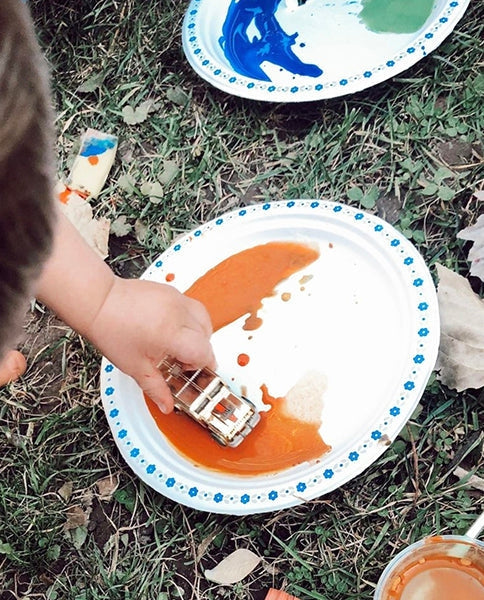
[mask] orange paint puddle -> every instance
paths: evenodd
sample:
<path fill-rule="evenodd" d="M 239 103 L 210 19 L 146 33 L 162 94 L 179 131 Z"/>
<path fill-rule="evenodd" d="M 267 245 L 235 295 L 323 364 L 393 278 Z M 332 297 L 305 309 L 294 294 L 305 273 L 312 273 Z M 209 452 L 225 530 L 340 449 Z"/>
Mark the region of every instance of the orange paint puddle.
<path fill-rule="evenodd" d="M 422 598 L 422 590 L 425 589 L 425 600 L 484 600 L 484 572 L 469 559 L 442 555 L 426 556 L 411 564 L 400 574 L 394 577 L 390 583 L 390 588 L 383 600 L 412 600 Z"/>
<path fill-rule="evenodd" d="M 205 429 L 184 414 L 176 413 L 164 415 L 150 399 L 146 398 L 147 405 L 158 426 L 170 443 L 193 463 L 218 471 L 239 475 L 255 475 L 277 472 L 308 461 L 315 461 L 330 449 L 318 433 L 319 425 L 304 423 L 285 414 L 283 407 L 283 398 L 272 398 L 266 386 L 261 385 L 263 402 L 271 407 L 269 411 L 261 413 L 261 421 L 240 446 L 233 448 L 221 447 Z M 211 317 L 214 332 L 248 313 L 244 329 L 251 330 L 261 326 L 263 321 L 257 314 L 262 305 L 263 298 L 275 295 L 274 289 L 279 283 L 316 260 L 319 256 L 318 251 L 306 245 L 292 242 L 272 242 L 245 250 L 226 259 L 202 276 L 186 291 L 187 295 L 204 303 Z M 248 355 L 239 354 L 239 360 L 246 360 L 241 357 Z"/>
<path fill-rule="evenodd" d="M 274 289 L 281 281 L 315 261 L 319 256 L 319 251 L 306 245 L 293 242 L 272 242 L 245 250 L 228 258 L 209 271 L 192 285 L 186 292 L 187 295 L 200 301 L 205 305 L 212 319 L 213 329 L 215 331 L 248 313 L 244 329 L 251 330 L 261 327 L 262 321 L 256 314 L 262 306 L 262 299 L 275 295 Z"/>
<path fill-rule="evenodd" d="M 261 421 L 239 447 L 227 448 L 220 445 L 199 425 L 184 414 L 171 413 L 165 416 L 150 399 L 146 398 L 147 405 L 158 426 L 170 442 L 184 455 L 199 465 L 215 470 L 238 475 L 257 475 L 277 472 L 308 461 L 317 459 L 330 449 L 323 441 L 319 434 L 317 425 L 308 424 L 287 416 L 282 409 L 281 398 L 272 398 L 266 387 L 262 385 L 263 401 L 272 408 L 267 412 L 261 413 Z"/>

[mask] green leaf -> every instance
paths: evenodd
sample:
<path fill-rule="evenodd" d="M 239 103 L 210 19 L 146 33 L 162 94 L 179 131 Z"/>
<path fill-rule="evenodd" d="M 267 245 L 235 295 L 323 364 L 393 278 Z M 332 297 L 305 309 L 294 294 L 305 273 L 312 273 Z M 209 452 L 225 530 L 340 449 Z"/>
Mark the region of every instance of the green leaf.
<path fill-rule="evenodd" d="M 133 512 L 135 507 L 135 492 L 130 488 L 125 489 L 118 489 L 113 495 L 114 499 L 125 507 L 131 512 Z"/>
<path fill-rule="evenodd" d="M 60 557 L 61 549 L 60 545 L 56 544 L 50 547 L 47 551 L 46 555 L 47 555 L 48 560 L 53 561 L 55 561 Z"/>
<path fill-rule="evenodd" d="M 14 552 L 13 549 L 9 543 L 6 543 L 0 542 L 0 554 L 3 554 L 9 556 L 13 555 Z"/>
<path fill-rule="evenodd" d="M 354 202 L 359 202 L 362 200 L 363 196 L 363 191 L 358 187 L 352 187 L 347 191 L 347 195 L 350 200 Z"/>
<path fill-rule="evenodd" d="M 411 236 L 413 240 L 417 243 L 424 243 L 426 240 L 426 236 L 424 231 L 419 229 L 411 231 L 413 232 Z"/>
<path fill-rule="evenodd" d="M 445 185 L 441 185 L 438 190 L 438 194 L 437 194 L 439 198 L 445 201 L 449 201 L 453 199 L 455 197 L 456 193 L 453 189 Z"/>
<path fill-rule="evenodd" d="M 370 209 L 374 208 L 378 199 L 380 194 L 379 190 L 377 186 L 372 186 L 369 191 L 365 193 L 363 197 L 360 201 L 361 206 L 366 209 Z"/>
<path fill-rule="evenodd" d="M 423 167 L 423 163 L 420 161 L 413 161 L 409 158 L 406 158 L 406 159 L 402 161 L 401 166 L 406 170 L 413 174 L 414 174 L 421 171 Z"/>
<path fill-rule="evenodd" d="M 456 175 L 453 171 L 446 167 L 439 167 L 435 173 L 433 179 L 436 184 L 439 185 L 446 179 L 455 179 Z"/>
<path fill-rule="evenodd" d="M 435 183 L 431 182 L 427 182 L 425 186 L 421 191 L 422 194 L 426 196 L 431 196 L 436 194 L 438 190 L 438 185 Z"/>
<path fill-rule="evenodd" d="M 99 72 L 92 75 L 87 79 L 77 88 L 77 92 L 82 93 L 90 93 L 95 91 L 101 87 L 104 81 L 105 77 L 105 73 Z"/>
<path fill-rule="evenodd" d="M 473 85 L 478 95 L 484 95 L 484 73 L 479 73 L 481 74 L 477 75 L 473 82 Z"/>
<path fill-rule="evenodd" d="M 71 541 L 74 547 L 79 550 L 82 546 L 86 540 L 88 532 L 86 526 L 80 526 L 75 528 L 68 531 L 67 534 Z"/>
<path fill-rule="evenodd" d="M 169 87 L 166 93 L 168 100 L 180 106 L 186 106 L 189 100 L 189 95 L 179 86 L 174 87 Z"/>

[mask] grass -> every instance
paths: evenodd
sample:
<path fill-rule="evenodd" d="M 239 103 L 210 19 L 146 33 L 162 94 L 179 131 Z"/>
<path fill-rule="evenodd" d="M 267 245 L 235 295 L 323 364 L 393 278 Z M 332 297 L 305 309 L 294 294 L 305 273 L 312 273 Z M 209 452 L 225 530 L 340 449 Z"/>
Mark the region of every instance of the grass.
<path fill-rule="evenodd" d="M 480 207 L 474 192 L 483 186 L 482 105 L 483 85 L 481 44 L 484 13 L 474 1 L 452 35 L 430 56 L 396 78 L 354 96 L 300 105 L 274 105 L 232 97 L 210 87 L 191 70 L 182 54 L 180 28 L 186 3 L 100 0 L 69 2 L 37 0 L 30 2 L 40 40 L 50 63 L 57 114 L 59 172 L 67 174 L 83 129 L 93 126 L 120 136 L 118 159 L 96 208 L 97 213 L 126 224 L 129 231 L 125 237 L 111 236 L 110 264 L 122 275 L 136 276 L 181 232 L 235 207 L 263 200 L 324 197 L 348 202 L 384 216 L 414 241 L 430 265 L 437 261 L 468 275 L 467 246 L 455 237 L 458 230 L 476 220 Z M 152 491 L 131 474 L 114 445 L 99 399 L 98 384 L 99 355 L 86 343 L 36 304 L 25 329 L 30 363 L 28 376 L 0 392 L 0 599 L 135 600 L 242 598 L 260 600 L 269 586 L 283 588 L 302 599 L 337 600 L 369 599 L 384 565 L 404 546 L 430 533 L 464 533 L 482 506 L 482 494 L 458 481 L 451 473 L 458 464 L 483 475 L 482 426 L 484 399 L 479 391 L 453 392 L 432 379 L 411 425 L 372 467 L 338 490 L 302 506 L 275 513 L 243 517 L 204 514 L 176 504 Z M 263 563 L 243 583 L 224 588 L 206 581 L 202 573 L 237 547 L 247 547 L 263 557 Z M 139 124 L 126 124 L 126 106 L 138 110 L 151 100 L 153 110 Z M 97 482 L 111 474 L 120 481 L 111 498 L 101 498 Z M 162 179 L 163 200 L 150 201 L 150 185 Z"/>

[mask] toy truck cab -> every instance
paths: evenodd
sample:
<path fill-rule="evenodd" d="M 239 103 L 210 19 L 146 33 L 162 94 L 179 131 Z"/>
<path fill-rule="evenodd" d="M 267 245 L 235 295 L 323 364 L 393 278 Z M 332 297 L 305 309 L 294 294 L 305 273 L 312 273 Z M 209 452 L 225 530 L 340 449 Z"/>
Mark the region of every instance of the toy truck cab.
<path fill-rule="evenodd" d="M 207 429 L 215 440 L 222 445 L 232 447 L 238 446 L 259 422 L 260 416 L 255 406 L 245 397 L 236 395 L 216 373 L 206 368 L 193 371 L 184 371 L 181 365 L 176 362 L 164 361 L 161 367 L 162 372 L 172 392 L 174 398 L 175 408 L 185 413 Z"/>

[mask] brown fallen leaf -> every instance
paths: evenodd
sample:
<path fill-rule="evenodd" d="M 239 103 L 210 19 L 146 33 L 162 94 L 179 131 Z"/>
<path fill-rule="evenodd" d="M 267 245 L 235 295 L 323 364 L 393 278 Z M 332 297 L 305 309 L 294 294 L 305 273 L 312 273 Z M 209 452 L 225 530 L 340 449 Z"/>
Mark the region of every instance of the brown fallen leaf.
<path fill-rule="evenodd" d="M 74 486 L 72 481 L 67 481 L 59 488 L 57 492 L 65 502 L 69 502 L 70 499 L 72 495 Z"/>
<path fill-rule="evenodd" d="M 78 230 L 85 240 L 102 259 L 108 257 L 108 245 L 110 225 L 110 221 L 105 218 L 101 218 L 97 219 L 93 217 L 93 210 L 89 203 L 74 192 L 71 192 L 66 203 L 61 204 L 61 210 Z"/>
<path fill-rule="evenodd" d="M 237 549 L 225 558 L 212 569 L 205 570 L 205 577 L 209 580 L 224 585 L 228 585 L 236 583 L 242 580 L 254 570 L 260 562 L 261 558 L 251 551 L 247 549 Z"/>
<path fill-rule="evenodd" d="M 439 373 L 437 377 L 447 386 L 460 392 L 469 388 L 479 389 L 484 386 L 484 302 L 473 292 L 468 280 L 440 264 L 436 264 L 439 279 L 438 290 L 438 296 L 441 326 L 441 340 L 436 368 Z"/>
<path fill-rule="evenodd" d="M 88 514 L 83 510 L 81 506 L 75 505 L 77 506 L 72 506 L 67 509 L 67 518 L 64 524 L 64 530 L 67 531 L 75 529 L 79 527 L 86 526 L 89 520 Z"/>
<path fill-rule="evenodd" d="M 117 489 L 119 485 L 119 478 L 116 474 L 112 474 L 100 479 L 96 481 L 96 486 L 98 490 L 99 498 L 101 501 L 105 501 L 107 502 L 111 500 L 113 494 Z"/>
<path fill-rule="evenodd" d="M 484 282 L 484 214 L 480 215 L 475 224 L 462 230 L 457 233 L 458 238 L 474 242 L 468 254 L 468 259 L 471 263 L 470 274 L 479 278 Z"/>

